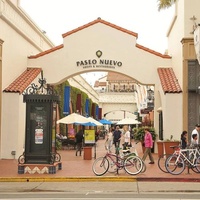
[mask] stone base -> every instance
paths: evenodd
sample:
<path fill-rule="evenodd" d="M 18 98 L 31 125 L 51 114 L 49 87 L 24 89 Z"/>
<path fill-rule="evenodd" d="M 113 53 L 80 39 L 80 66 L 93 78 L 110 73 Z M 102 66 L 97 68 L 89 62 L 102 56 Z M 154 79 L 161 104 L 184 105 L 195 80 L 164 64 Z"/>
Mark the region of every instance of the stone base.
<path fill-rule="evenodd" d="M 57 171 L 62 169 L 62 163 L 60 162 L 56 162 L 53 164 L 18 164 L 18 174 L 55 174 Z"/>

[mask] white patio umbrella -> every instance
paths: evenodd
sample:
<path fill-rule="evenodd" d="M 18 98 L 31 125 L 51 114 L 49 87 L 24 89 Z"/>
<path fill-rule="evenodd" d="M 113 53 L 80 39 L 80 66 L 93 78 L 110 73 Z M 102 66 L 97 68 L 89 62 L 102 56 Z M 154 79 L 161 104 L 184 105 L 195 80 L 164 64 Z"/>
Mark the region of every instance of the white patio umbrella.
<path fill-rule="evenodd" d="M 57 121 L 57 124 L 61 123 L 66 124 L 81 123 L 87 123 L 91 121 L 87 120 L 89 119 L 81 115 L 76 113 L 71 113 L 73 114 L 70 114 L 67 116 Z"/>
<path fill-rule="evenodd" d="M 103 126 L 103 124 L 91 117 L 86 118 L 90 121 L 89 122 L 93 123 L 97 126 Z"/>
<path fill-rule="evenodd" d="M 140 124 L 142 123 L 137 120 L 132 118 L 125 118 L 116 123 L 118 125 L 129 125 L 136 124 Z"/>

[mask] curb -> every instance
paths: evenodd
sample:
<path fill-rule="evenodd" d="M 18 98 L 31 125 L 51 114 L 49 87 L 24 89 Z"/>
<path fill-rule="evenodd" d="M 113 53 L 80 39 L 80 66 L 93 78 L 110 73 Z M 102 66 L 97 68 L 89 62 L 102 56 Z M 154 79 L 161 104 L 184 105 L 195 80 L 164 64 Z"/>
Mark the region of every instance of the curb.
<path fill-rule="evenodd" d="M 147 177 L 149 178 L 143 177 L 138 177 L 137 180 L 139 182 L 200 182 L 200 178 L 187 178 L 171 177 Z"/>
<path fill-rule="evenodd" d="M 24 178 L 16 177 L 0 177 L 0 182 L 136 182 L 137 180 L 137 178 L 135 177 L 64 177 L 48 178 L 44 177 L 46 178 L 37 177 L 39 178 L 33 177 L 22 177 Z"/>
<path fill-rule="evenodd" d="M 169 177 L 100 177 L 96 176 L 98 177 L 56 177 L 52 178 L 44 177 L 45 178 L 39 177 L 22 177 L 24 178 L 16 177 L 0 177 L 0 182 L 195 182 L 200 182 L 200 178 L 189 178 Z"/>

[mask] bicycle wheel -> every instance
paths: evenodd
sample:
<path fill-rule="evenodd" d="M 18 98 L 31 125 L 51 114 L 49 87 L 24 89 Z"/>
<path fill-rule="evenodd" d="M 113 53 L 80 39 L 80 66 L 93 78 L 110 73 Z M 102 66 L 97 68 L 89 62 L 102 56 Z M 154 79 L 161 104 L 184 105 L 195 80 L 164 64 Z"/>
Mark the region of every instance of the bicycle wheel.
<path fill-rule="evenodd" d="M 200 156 L 196 159 L 195 163 L 195 167 L 196 165 L 195 170 L 196 171 L 192 170 L 195 171 L 193 172 L 200 173 Z M 192 167 L 192 169 L 193 169 L 193 168 Z"/>
<path fill-rule="evenodd" d="M 126 158 L 124 162 L 124 168 L 127 173 L 131 175 L 135 175 L 140 173 L 142 171 L 143 167 L 143 163 L 141 159 L 139 157 L 135 156 L 130 156 Z"/>
<path fill-rule="evenodd" d="M 141 158 L 143 165 L 141 172 L 142 173 L 144 173 L 146 170 L 146 164 L 145 163 Z M 126 155 L 125 159 L 126 158 L 130 156 L 135 156 L 139 157 L 134 153 L 134 152 L 127 155 Z M 137 167 L 137 166 L 136 165 L 136 167 Z M 139 167 L 140 169 L 140 166 Z M 138 168 L 138 170 L 139 170 L 139 169 Z"/>
<path fill-rule="evenodd" d="M 144 173 L 146 170 L 146 165 L 144 161 L 142 160 L 143 165 L 142 168 L 141 173 Z"/>
<path fill-rule="evenodd" d="M 100 157 L 98 158 L 94 161 L 94 162 L 92 166 L 92 169 L 95 175 L 100 176 L 104 175 L 108 170 L 109 168 L 109 162 L 107 158 L 105 157 Z"/>
<path fill-rule="evenodd" d="M 185 167 L 185 163 L 182 157 L 175 155 L 171 155 L 171 156 L 167 158 L 165 165 L 167 170 L 170 174 L 177 175 L 181 174 L 184 171 Z"/>
<path fill-rule="evenodd" d="M 111 173 L 115 173 L 117 171 L 117 167 L 115 163 L 111 158 L 107 157 L 108 163 L 109 161 L 109 165 L 108 172 Z"/>
<path fill-rule="evenodd" d="M 165 163 L 168 157 L 172 155 L 170 154 L 163 154 L 163 155 L 159 157 L 158 161 L 158 165 L 159 169 L 165 173 L 169 173 L 166 168 L 165 165 Z"/>

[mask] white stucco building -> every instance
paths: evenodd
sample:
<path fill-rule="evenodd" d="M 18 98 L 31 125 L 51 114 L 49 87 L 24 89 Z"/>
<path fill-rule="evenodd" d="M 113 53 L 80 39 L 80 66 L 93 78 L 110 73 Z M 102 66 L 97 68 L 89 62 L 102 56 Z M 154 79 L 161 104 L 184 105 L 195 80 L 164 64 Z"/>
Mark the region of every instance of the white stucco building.
<path fill-rule="evenodd" d="M 197 25 L 200 20 L 200 14 L 198 8 L 200 5 L 200 0 L 177 0 L 175 14 L 168 32 L 168 55 L 164 55 L 158 52 L 153 51 L 150 47 L 144 47 L 137 43 L 138 34 L 131 30 L 127 30 L 100 18 L 66 33 L 63 33 L 63 44 L 55 47 L 49 39 L 43 33 L 26 15 L 21 9 L 17 0 L 0 0 L 0 68 L 1 80 L 0 111 L 1 115 L 0 120 L 0 158 L 13 158 L 12 151 L 16 152 L 16 158 L 23 152 L 25 131 L 25 105 L 23 102 L 23 91 L 33 82 L 37 83 L 41 68 L 49 84 L 55 85 L 80 74 L 93 71 L 111 71 L 125 75 L 144 85 L 154 86 L 155 103 L 154 108 L 155 112 L 154 117 L 155 130 L 166 139 L 173 135 L 175 139 L 179 139 L 182 130 L 188 130 L 189 132 L 193 129 L 195 124 L 200 122 L 199 106 L 200 96 L 197 89 L 200 84 L 199 80 L 200 68 L 196 58 L 193 36 L 194 22 L 191 18 L 195 16 Z M 97 100 L 95 92 L 91 97 Z M 162 126 L 160 126 L 160 120 L 162 120 Z M 19 77 L 23 77 L 22 81 Z"/>

